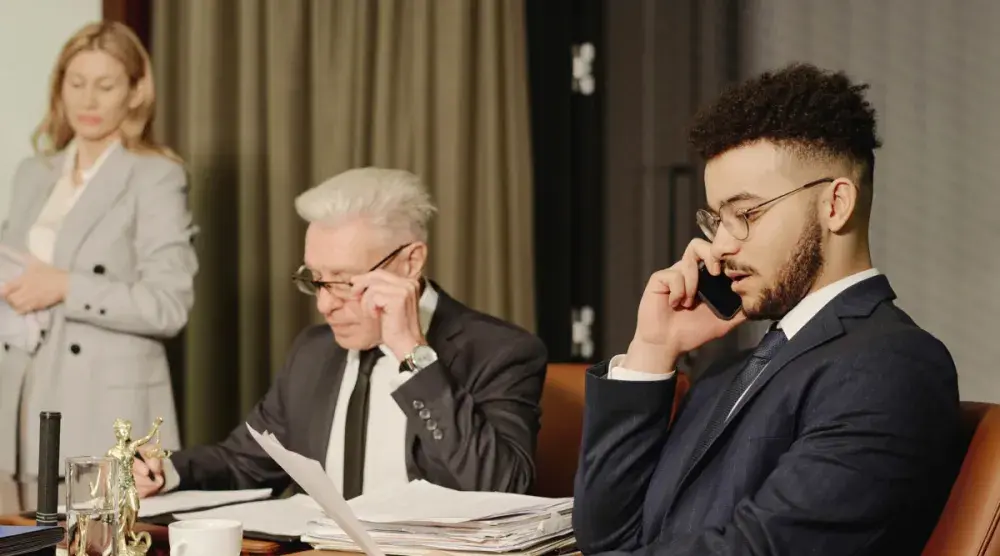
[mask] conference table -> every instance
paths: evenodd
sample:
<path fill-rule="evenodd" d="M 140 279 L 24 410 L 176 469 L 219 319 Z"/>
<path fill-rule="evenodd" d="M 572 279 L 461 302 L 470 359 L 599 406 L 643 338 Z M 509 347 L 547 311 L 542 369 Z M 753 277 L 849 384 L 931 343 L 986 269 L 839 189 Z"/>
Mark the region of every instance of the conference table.
<path fill-rule="evenodd" d="M 29 526 L 35 524 L 33 509 L 26 506 L 20 493 L 21 487 L 9 477 L 0 477 L 0 525 Z M 333 556 L 350 554 L 331 551 L 311 550 L 307 544 L 285 544 L 273 541 L 244 538 L 242 555 L 288 555 L 293 556 L 316 555 Z M 167 526 L 151 523 L 141 522 L 136 525 L 136 530 L 149 532 L 154 545 L 147 556 L 168 556 L 169 552 Z M 355 552 L 351 556 L 358 556 Z"/>
<path fill-rule="evenodd" d="M 28 526 L 35 525 L 34 508 L 26 507 L 21 486 L 9 477 L 0 476 L 0 525 Z M 301 543 L 288 544 L 267 540 L 244 538 L 241 555 L 320 556 L 359 556 L 359 553 L 313 550 L 309 545 Z M 169 556 L 168 530 L 166 525 L 141 521 L 136 524 L 135 530 L 149 532 L 153 545 L 147 556 Z M 564 556 L 580 556 L 580 553 L 574 550 Z"/>

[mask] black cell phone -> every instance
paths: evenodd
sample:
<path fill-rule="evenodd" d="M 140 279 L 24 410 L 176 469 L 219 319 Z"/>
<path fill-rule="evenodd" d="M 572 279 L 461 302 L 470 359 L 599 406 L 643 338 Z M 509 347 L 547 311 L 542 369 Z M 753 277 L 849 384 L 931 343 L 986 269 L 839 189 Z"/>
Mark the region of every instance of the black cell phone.
<path fill-rule="evenodd" d="M 729 320 L 735 317 L 742 308 L 742 301 L 740 296 L 731 289 L 732 280 L 723 273 L 716 276 L 711 274 L 702 262 L 699 267 L 699 273 L 697 295 L 720 319 Z"/>

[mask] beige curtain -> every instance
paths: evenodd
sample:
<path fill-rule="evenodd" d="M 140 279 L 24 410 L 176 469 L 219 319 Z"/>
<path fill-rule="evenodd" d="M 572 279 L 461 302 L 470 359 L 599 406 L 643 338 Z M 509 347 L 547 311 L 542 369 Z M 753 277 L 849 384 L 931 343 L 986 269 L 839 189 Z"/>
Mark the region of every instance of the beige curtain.
<path fill-rule="evenodd" d="M 289 278 L 301 260 L 303 226 L 293 209 L 297 193 L 348 168 L 371 165 L 409 169 L 424 177 L 440 210 L 431 233 L 431 277 L 465 304 L 534 329 L 532 191 L 522 0 L 155 0 L 152 56 L 160 99 L 156 132 L 183 156 L 190 167 L 192 206 L 201 229 L 197 244 L 201 264 L 195 308 L 185 338 L 181 413 L 186 446 L 221 439 L 267 389 L 295 335 L 316 317 L 310 300 L 296 291 Z"/>

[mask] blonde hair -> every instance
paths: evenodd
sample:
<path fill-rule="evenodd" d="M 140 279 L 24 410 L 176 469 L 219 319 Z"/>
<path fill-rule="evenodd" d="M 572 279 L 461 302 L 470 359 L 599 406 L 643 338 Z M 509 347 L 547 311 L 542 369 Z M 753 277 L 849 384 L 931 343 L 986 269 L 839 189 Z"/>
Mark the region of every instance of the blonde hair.
<path fill-rule="evenodd" d="M 417 175 L 403 170 L 367 167 L 348 170 L 329 179 L 299 195 L 295 201 L 295 206 L 300 217 L 308 222 L 335 225 L 354 217 L 366 218 L 373 224 L 388 231 L 408 236 L 412 240 L 427 242 L 429 220 L 436 210 L 424 185 Z"/>
<path fill-rule="evenodd" d="M 51 154 L 63 150 L 74 137 L 74 132 L 68 121 L 61 94 L 67 68 L 75 56 L 86 51 L 101 51 L 111 56 L 123 64 L 133 93 L 138 96 L 138 105 L 130 110 L 120 128 L 122 145 L 132 151 L 158 154 L 179 162 L 181 158 L 170 149 L 155 142 L 152 136 L 152 125 L 155 109 L 155 92 L 151 65 L 148 53 L 138 38 L 130 28 L 119 22 L 106 21 L 88 24 L 71 37 L 62 48 L 51 74 L 49 106 L 47 114 L 32 136 L 32 143 L 36 152 Z M 41 146 L 44 139 L 48 145 Z"/>

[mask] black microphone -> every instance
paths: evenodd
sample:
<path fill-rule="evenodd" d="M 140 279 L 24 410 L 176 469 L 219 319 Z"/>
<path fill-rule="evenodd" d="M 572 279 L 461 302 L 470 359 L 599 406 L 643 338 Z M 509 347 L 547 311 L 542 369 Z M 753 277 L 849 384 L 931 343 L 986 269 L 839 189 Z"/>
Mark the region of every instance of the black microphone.
<path fill-rule="evenodd" d="M 38 456 L 38 471 L 36 525 L 41 526 L 58 526 L 58 476 L 61 412 L 40 412 L 40 432 Z"/>

